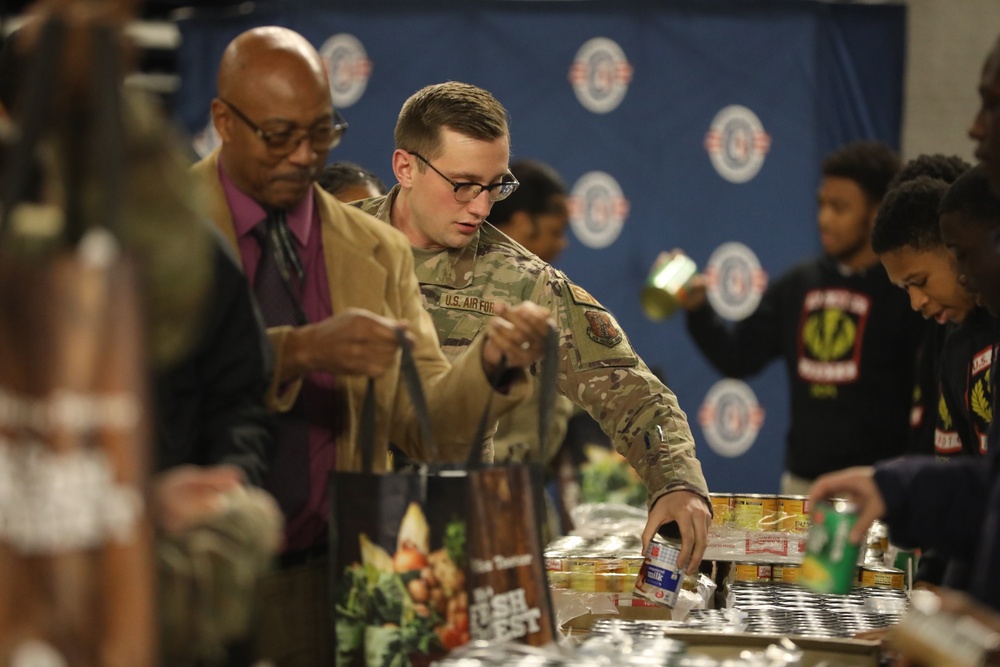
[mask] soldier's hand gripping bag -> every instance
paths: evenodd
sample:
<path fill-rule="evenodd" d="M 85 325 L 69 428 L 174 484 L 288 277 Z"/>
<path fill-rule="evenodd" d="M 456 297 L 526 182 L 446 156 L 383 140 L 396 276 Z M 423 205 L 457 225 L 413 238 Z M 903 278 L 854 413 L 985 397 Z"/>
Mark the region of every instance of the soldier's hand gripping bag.
<path fill-rule="evenodd" d="M 371 472 L 372 428 L 365 427 L 373 413 L 369 390 L 361 434 L 364 472 L 331 474 L 331 602 L 338 666 L 426 665 L 472 639 L 519 640 L 538 645 L 552 641 L 554 633 L 538 527 L 537 508 L 541 506 L 541 478 L 526 464 L 484 468 L 473 454 L 466 469 L 427 465 L 415 471 L 376 474 Z M 422 391 L 405 342 L 402 369 L 429 451 L 434 452 Z M 482 433 L 474 439 L 473 451 L 479 453 Z"/>
<path fill-rule="evenodd" d="M 119 85 L 108 59 L 119 49 L 112 35 L 94 30 L 94 99 L 99 101 L 71 127 L 77 140 L 98 140 L 107 150 L 108 172 L 90 173 L 78 152 L 58 153 L 59 172 L 30 171 L 38 146 L 60 131 L 60 116 L 46 113 L 52 106 L 45 93 L 60 90 L 57 71 L 68 26 L 52 20 L 43 27 L 35 52 L 41 54 L 31 69 L 21 139 L 5 160 L 3 186 L 4 213 L 0 231 L 0 664 L 55 664 L 85 667 L 114 664 L 148 667 L 155 664 L 154 574 L 149 525 L 142 501 L 148 464 L 148 428 L 143 336 L 135 271 L 118 246 L 121 218 L 115 206 L 114 173 L 123 170 L 116 122 Z M 80 197 L 81 191 L 101 202 L 104 215 L 95 220 L 79 205 L 33 201 L 28 189 L 32 180 L 55 183 Z"/>

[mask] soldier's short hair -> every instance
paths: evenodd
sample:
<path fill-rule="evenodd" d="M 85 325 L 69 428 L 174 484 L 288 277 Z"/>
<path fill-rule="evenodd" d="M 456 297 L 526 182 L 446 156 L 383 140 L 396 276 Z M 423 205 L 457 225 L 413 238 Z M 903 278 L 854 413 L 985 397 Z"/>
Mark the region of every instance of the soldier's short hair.
<path fill-rule="evenodd" d="M 872 249 L 879 255 L 907 246 L 917 250 L 929 250 L 943 245 L 939 229 L 938 208 L 949 185 L 944 181 L 926 176 L 920 176 L 891 189 L 884 198 L 879 208 L 872 233 Z"/>
<path fill-rule="evenodd" d="M 459 82 L 450 81 L 424 87 L 412 95 L 404 104 L 399 114 L 394 132 L 395 148 L 421 154 L 429 160 L 441 154 L 441 130 L 446 127 L 465 136 L 481 141 L 492 141 L 509 136 L 508 114 L 504 107 L 491 93 L 477 86 Z"/>
<path fill-rule="evenodd" d="M 873 141 L 858 141 L 847 144 L 830 155 L 822 163 L 822 175 L 826 177 L 840 177 L 852 180 L 865 192 L 871 202 L 876 204 L 882 200 L 888 190 L 889 184 L 900 168 L 900 160 L 896 152 L 884 143 Z"/>

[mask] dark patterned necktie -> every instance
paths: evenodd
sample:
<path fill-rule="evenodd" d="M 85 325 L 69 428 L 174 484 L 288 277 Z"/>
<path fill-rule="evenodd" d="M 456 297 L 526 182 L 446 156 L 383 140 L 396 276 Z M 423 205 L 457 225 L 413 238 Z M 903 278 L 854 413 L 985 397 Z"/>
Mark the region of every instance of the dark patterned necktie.
<path fill-rule="evenodd" d="M 303 274 L 302 267 L 289 232 L 284 211 L 271 211 L 267 218 L 256 225 L 252 232 L 260 247 L 261 253 L 254 279 L 254 291 L 267 327 L 287 325 L 297 326 L 307 322 L 299 297 Z M 307 501 L 310 487 L 309 452 L 309 431 L 301 395 L 290 411 L 278 416 L 277 446 L 264 485 L 267 490 L 273 494 L 287 519 L 294 517 Z"/>

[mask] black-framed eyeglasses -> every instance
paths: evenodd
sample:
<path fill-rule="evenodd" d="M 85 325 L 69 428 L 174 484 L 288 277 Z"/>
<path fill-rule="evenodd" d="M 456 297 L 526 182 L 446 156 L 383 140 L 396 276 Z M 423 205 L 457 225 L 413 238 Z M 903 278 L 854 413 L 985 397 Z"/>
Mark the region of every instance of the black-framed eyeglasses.
<path fill-rule="evenodd" d="M 293 152 L 301 144 L 302 140 L 308 137 L 310 145 L 316 152 L 327 151 L 337 146 L 340 142 L 348 126 L 347 122 L 335 108 L 331 119 L 323 120 L 309 128 L 300 128 L 294 125 L 289 125 L 286 129 L 264 130 L 243 113 L 240 109 L 227 100 L 218 98 L 262 140 L 270 150 L 276 154 L 287 154 Z"/>
<path fill-rule="evenodd" d="M 456 200 L 461 203 L 467 203 L 472 201 L 484 191 L 487 191 L 488 198 L 491 203 L 505 199 L 517 189 L 519 183 L 513 175 L 508 173 L 501 182 L 489 185 L 470 182 L 455 182 L 436 168 L 425 158 L 416 152 L 408 151 L 412 155 L 420 160 L 448 182 L 454 189 L 454 195 Z"/>

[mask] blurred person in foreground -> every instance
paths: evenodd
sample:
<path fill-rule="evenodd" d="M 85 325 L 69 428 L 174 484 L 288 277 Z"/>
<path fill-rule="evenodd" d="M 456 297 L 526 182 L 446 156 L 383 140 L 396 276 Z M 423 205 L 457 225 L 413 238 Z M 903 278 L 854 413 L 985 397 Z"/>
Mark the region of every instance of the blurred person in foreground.
<path fill-rule="evenodd" d="M 273 422 L 262 404 L 272 357 L 245 278 L 221 238 L 203 218 L 190 181 L 180 133 L 168 123 L 153 96 L 123 86 L 121 96 L 126 186 L 121 195 L 125 212 L 120 241 L 125 252 L 136 259 L 145 321 L 145 343 L 152 393 L 152 469 L 147 500 L 156 530 L 155 544 L 160 664 L 171 666 L 247 665 L 243 644 L 253 610 L 251 604 L 258 579 L 268 568 L 281 536 L 281 517 L 272 498 L 259 488 L 273 447 Z M 22 29 L 8 35 L 0 52 L 0 114 L 19 126 L 36 36 L 49 8 L 43 2 Z M 93 5 L 90 12 L 59 14 L 66 27 L 64 47 L 73 48 L 84 33 L 117 22 L 103 13 L 114 7 Z M 38 161 L 39 204 L 55 207 L 65 203 L 53 196 L 51 163 Z M 65 158 L 64 146 L 46 135 L 46 149 Z M 92 172 L 82 171 L 83 188 L 94 189 L 98 185 Z M 76 123 L 93 111 L 81 105 L 71 109 Z M 83 210 L 97 220 L 102 220 L 101 211 Z"/>
<path fill-rule="evenodd" d="M 790 423 L 786 439 L 785 469 L 780 482 L 781 494 L 805 495 L 812 480 L 823 473 L 858 464 L 869 464 L 904 453 L 907 446 L 916 349 L 924 328 L 918 316 L 908 310 L 906 300 L 891 284 L 871 245 L 871 232 L 880 204 L 900 164 L 897 155 L 885 144 L 864 141 L 848 144 L 828 155 L 821 165 L 822 176 L 817 195 L 817 221 L 824 254 L 800 263 L 769 284 L 755 312 L 742 321 L 727 324 L 707 301 L 705 278 L 695 277 L 685 306 L 687 331 L 710 363 L 724 375 L 740 378 L 757 374 L 773 361 L 780 358 L 787 372 L 790 395 Z"/>
<path fill-rule="evenodd" d="M 672 391 L 657 380 L 638 356 L 611 313 L 588 292 L 499 231 L 486 220 L 494 203 L 511 195 L 519 186 L 509 168 L 510 136 L 507 111 L 486 89 L 455 81 L 422 87 L 405 102 L 397 119 L 392 165 L 398 182 L 387 196 L 355 203 L 405 234 L 412 247 L 418 279 L 446 355 L 453 359 L 480 343 L 490 314 L 530 300 L 547 307 L 556 321 L 559 338 L 558 390 L 596 418 L 619 450 L 641 475 L 649 493 L 649 516 L 642 535 L 644 548 L 662 524 L 675 521 L 683 542 L 677 566 L 695 572 L 705 550 L 711 513 L 708 491 L 687 419 Z"/>
<path fill-rule="evenodd" d="M 387 448 L 390 441 L 417 461 L 429 458 L 411 400 L 401 382 L 399 339 L 412 348 L 416 368 L 426 390 L 429 416 L 441 459 L 464 459 L 489 400 L 493 420 L 531 392 L 523 367 L 539 358 L 550 324 L 545 309 L 529 302 L 495 312 L 479 341 L 451 363 L 446 359 L 422 301 L 406 239 L 396 231 L 328 194 L 313 181 L 347 126 L 333 105 L 324 59 L 302 35 L 284 28 L 264 25 L 241 33 L 226 46 L 218 69 L 217 96 L 211 101 L 211 115 L 222 146 L 192 168 L 210 203 L 210 217 L 238 253 L 261 307 L 277 362 L 266 400 L 278 412 L 280 429 L 276 454 L 264 486 L 275 495 L 287 520 L 280 571 L 264 581 L 257 639 L 260 656 L 285 665 L 317 665 L 332 662 L 327 589 L 328 473 L 361 469 L 359 442 L 362 402 L 370 378 L 375 378 L 375 471 L 388 470 Z M 497 378 L 501 365 L 510 369 Z"/>

